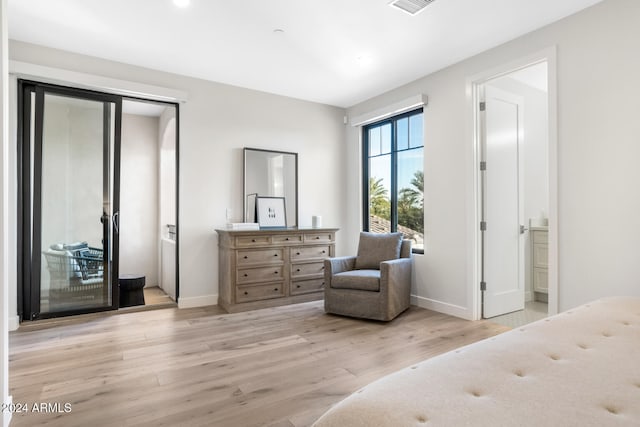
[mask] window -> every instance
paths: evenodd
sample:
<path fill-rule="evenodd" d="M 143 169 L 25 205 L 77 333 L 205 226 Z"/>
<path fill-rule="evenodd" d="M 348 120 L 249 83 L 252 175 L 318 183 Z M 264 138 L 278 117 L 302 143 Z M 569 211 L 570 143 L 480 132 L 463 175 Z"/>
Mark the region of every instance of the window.
<path fill-rule="evenodd" d="M 424 148 L 422 108 L 365 126 L 363 130 L 363 186 L 364 214 L 363 227 L 365 231 L 384 233 L 401 231 L 405 238 L 413 241 L 414 252 L 423 253 L 424 213 L 424 200 L 423 193 L 424 183 L 423 162 Z"/>

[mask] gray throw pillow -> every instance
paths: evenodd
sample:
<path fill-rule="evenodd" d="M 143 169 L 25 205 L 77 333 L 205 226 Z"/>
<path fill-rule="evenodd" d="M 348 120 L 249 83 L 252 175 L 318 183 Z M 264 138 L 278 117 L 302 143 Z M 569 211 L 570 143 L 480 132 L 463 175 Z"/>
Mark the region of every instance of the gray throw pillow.
<path fill-rule="evenodd" d="M 399 232 L 395 233 L 385 233 L 385 234 L 366 232 L 361 232 L 360 237 L 358 251 L 355 266 L 356 269 L 380 269 L 380 262 L 399 258 L 403 235 Z"/>

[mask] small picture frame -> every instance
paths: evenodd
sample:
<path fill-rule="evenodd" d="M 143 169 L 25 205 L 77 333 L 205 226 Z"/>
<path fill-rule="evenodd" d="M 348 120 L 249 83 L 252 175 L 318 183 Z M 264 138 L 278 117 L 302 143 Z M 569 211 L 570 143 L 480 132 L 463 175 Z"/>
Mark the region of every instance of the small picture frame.
<path fill-rule="evenodd" d="M 256 197 L 257 222 L 259 223 L 260 228 L 286 228 L 286 220 L 285 197 Z"/>

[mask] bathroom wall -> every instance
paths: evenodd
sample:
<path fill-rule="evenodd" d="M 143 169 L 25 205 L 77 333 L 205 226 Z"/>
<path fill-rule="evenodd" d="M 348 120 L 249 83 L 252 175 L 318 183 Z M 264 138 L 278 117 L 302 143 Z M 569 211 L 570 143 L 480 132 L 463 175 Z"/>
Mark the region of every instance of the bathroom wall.
<path fill-rule="evenodd" d="M 158 143 L 160 147 L 158 177 L 159 175 L 159 207 L 160 213 L 159 224 L 161 236 L 167 237 L 167 224 L 176 225 L 176 132 L 176 109 L 172 106 L 168 106 L 162 113 L 159 118 L 158 135 L 159 139 Z"/>
<path fill-rule="evenodd" d="M 122 126 L 121 173 L 120 241 L 120 274 L 134 273 L 146 275 L 146 287 L 158 286 L 158 207 L 159 121 L 158 117 L 127 114 L 123 114 Z"/>
<path fill-rule="evenodd" d="M 176 188 L 176 107 L 168 106 L 159 117 L 159 166 L 158 175 L 159 187 L 158 191 L 159 213 L 158 233 L 160 249 L 159 254 L 159 280 L 158 284 L 175 302 L 176 298 L 176 243 L 168 234 L 168 224 L 177 225 L 176 210 L 176 203 L 177 199 Z"/>

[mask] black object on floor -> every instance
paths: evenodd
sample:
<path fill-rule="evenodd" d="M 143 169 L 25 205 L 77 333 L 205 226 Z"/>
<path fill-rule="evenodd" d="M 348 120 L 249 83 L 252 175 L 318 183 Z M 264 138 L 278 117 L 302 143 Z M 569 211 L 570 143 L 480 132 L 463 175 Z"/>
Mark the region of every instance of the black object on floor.
<path fill-rule="evenodd" d="M 143 289 L 145 285 L 145 276 L 137 274 L 121 274 L 119 277 L 119 307 L 128 307 L 140 305 L 145 305 Z"/>

